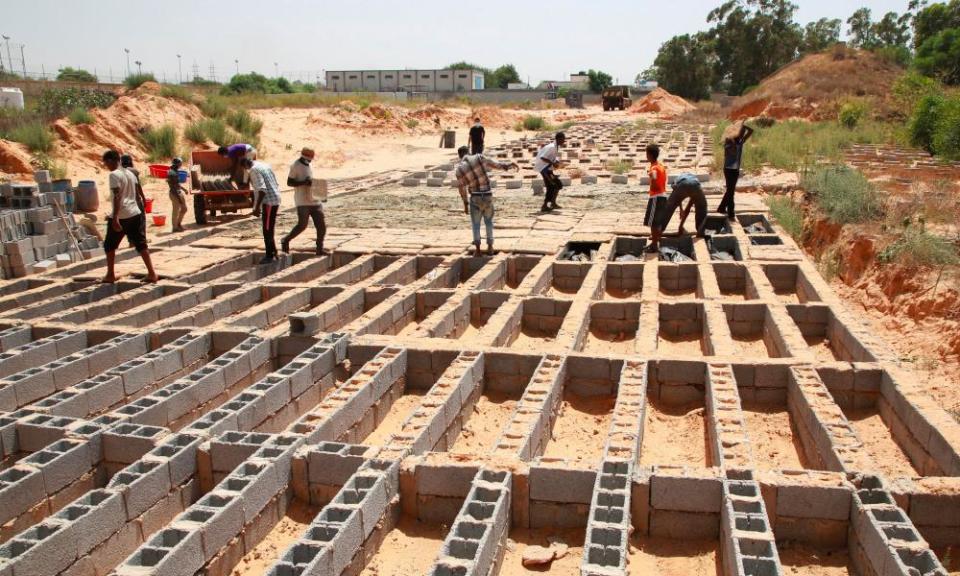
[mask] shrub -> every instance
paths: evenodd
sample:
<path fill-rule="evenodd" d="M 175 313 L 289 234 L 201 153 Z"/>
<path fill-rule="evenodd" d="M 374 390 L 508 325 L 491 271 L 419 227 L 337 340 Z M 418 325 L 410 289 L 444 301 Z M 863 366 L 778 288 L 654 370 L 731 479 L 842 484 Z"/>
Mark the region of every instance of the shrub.
<path fill-rule="evenodd" d="M 211 141 L 218 146 L 227 146 L 236 142 L 235 133 L 227 127 L 226 123 L 222 119 L 216 118 L 203 120 L 203 127 L 206 137 Z"/>
<path fill-rule="evenodd" d="M 960 96 L 953 96 L 945 101 L 939 109 L 939 117 L 936 123 L 933 136 L 932 147 L 934 153 L 949 160 L 960 159 Z"/>
<path fill-rule="evenodd" d="M 527 115 L 522 119 L 522 125 L 525 130 L 532 131 L 539 131 L 544 129 L 546 125 L 545 120 L 541 116 Z"/>
<path fill-rule="evenodd" d="M 142 132 L 141 137 L 148 151 L 148 161 L 157 161 L 169 159 L 177 155 L 177 136 L 176 129 L 171 125 L 164 125 L 158 128 L 148 128 Z"/>
<path fill-rule="evenodd" d="M 172 85 L 165 85 L 161 87 L 160 95 L 167 98 L 173 99 L 192 104 L 195 104 L 195 97 L 191 92 L 182 86 Z"/>
<path fill-rule="evenodd" d="M 80 69 L 75 69 L 71 67 L 65 67 L 59 71 L 56 80 L 61 81 L 86 82 L 96 83 L 99 79 L 93 74 L 86 70 Z"/>
<path fill-rule="evenodd" d="M 204 144 L 207 140 L 205 125 L 206 121 L 202 120 L 191 123 L 184 128 L 184 139 L 194 144 Z"/>
<path fill-rule="evenodd" d="M 908 131 L 910 143 L 931 153 L 934 151 L 933 143 L 934 135 L 940 115 L 940 111 L 946 102 L 941 94 L 929 94 L 920 98 L 908 124 Z"/>
<path fill-rule="evenodd" d="M 878 260 L 885 263 L 897 262 L 909 266 L 943 266 L 960 264 L 960 254 L 954 244 L 943 237 L 930 233 L 921 225 L 908 225 L 901 236 L 882 251 L 878 256 Z"/>
<path fill-rule="evenodd" d="M 785 229 L 795 240 L 800 240 L 803 229 L 803 216 L 801 206 L 790 198 L 785 196 L 770 196 L 766 201 L 770 209 L 771 214 L 779 225 Z"/>
<path fill-rule="evenodd" d="M 221 118 L 227 114 L 228 108 L 225 102 L 221 99 L 214 97 L 208 97 L 205 101 L 200 104 L 200 108 L 204 115 L 213 118 Z"/>
<path fill-rule="evenodd" d="M 406 120 L 405 124 L 408 129 L 414 129 L 419 125 L 419 121 L 414 118 L 410 118 Z"/>
<path fill-rule="evenodd" d="M 630 171 L 633 167 L 633 161 L 629 159 L 608 160 L 607 169 L 616 174 L 621 175 Z"/>
<path fill-rule="evenodd" d="M 263 122 L 255 118 L 246 110 L 237 110 L 227 114 L 226 119 L 226 123 L 234 129 L 248 143 L 255 146 L 259 143 L 259 135 L 263 126 Z"/>
<path fill-rule="evenodd" d="M 54 89 L 46 89 L 41 92 L 37 100 L 37 109 L 40 114 L 49 119 L 58 118 L 68 114 L 78 108 L 105 108 L 111 105 L 117 98 L 111 93 L 106 91 L 77 88 L 58 88 Z"/>
<path fill-rule="evenodd" d="M 142 73 L 138 74 L 130 74 L 124 81 L 125 86 L 130 89 L 135 89 L 147 82 L 156 82 L 155 76 L 151 73 Z"/>
<path fill-rule="evenodd" d="M 7 135 L 8 139 L 24 144 L 31 152 L 38 153 L 49 153 L 53 148 L 56 137 L 43 122 L 34 121 L 17 127 L 11 130 Z"/>
<path fill-rule="evenodd" d="M 942 93 L 943 86 L 937 80 L 923 75 L 915 71 L 910 71 L 899 77 L 895 82 L 892 89 L 893 96 L 905 118 L 912 114 L 920 100 L 926 96 Z"/>
<path fill-rule="evenodd" d="M 801 185 L 810 193 L 814 195 L 815 202 L 831 221 L 840 224 L 863 222 L 874 219 L 882 214 L 882 205 L 878 194 L 873 186 L 861 172 L 842 164 L 821 166 L 804 171 L 801 177 Z"/>
<path fill-rule="evenodd" d="M 56 160 L 46 153 L 38 153 L 35 158 L 35 163 L 38 169 L 47 170 L 50 172 L 51 178 L 55 180 L 60 179 L 65 179 L 68 175 L 68 171 L 67 166 L 64 162 Z"/>
<path fill-rule="evenodd" d="M 842 126 L 850 130 L 854 129 L 861 123 L 867 112 L 867 107 L 865 103 L 861 101 L 848 101 L 843 104 L 840 109 L 838 115 L 838 120 Z"/>
<path fill-rule="evenodd" d="M 69 119 L 72 124 L 77 125 L 90 124 L 94 122 L 94 117 L 86 108 L 78 107 L 73 110 L 69 115 Z"/>

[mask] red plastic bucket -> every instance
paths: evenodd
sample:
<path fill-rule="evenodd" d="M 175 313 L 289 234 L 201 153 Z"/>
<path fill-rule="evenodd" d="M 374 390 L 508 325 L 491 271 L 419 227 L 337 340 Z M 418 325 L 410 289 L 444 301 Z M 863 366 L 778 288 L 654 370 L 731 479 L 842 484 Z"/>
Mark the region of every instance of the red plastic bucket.
<path fill-rule="evenodd" d="M 148 213 L 148 214 L 152 212 L 153 203 L 153 199 L 151 198 L 145 198 L 145 206 L 144 208 L 146 213 Z"/>
<path fill-rule="evenodd" d="M 154 226 L 161 227 L 165 225 L 166 219 L 166 215 L 162 214 L 157 214 L 152 216 Z"/>

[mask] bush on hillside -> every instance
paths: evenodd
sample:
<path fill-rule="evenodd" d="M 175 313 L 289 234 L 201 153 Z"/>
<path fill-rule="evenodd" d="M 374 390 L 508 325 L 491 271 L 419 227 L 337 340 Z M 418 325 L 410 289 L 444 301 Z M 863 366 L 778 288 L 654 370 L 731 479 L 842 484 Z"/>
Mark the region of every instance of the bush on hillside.
<path fill-rule="evenodd" d="M 75 69 L 71 67 L 65 67 L 59 71 L 56 80 L 61 81 L 84 82 L 96 83 L 98 80 L 97 76 L 84 69 Z"/>
<path fill-rule="evenodd" d="M 927 95 L 920 99 L 916 106 L 908 124 L 908 132 L 911 144 L 921 148 L 932 154 L 951 160 L 960 159 L 960 95 L 945 96 L 938 93 Z"/>
<path fill-rule="evenodd" d="M 843 164 L 819 166 L 803 171 L 800 184 L 813 196 L 815 202 L 830 220 L 838 224 L 846 224 L 864 222 L 875 219 L 883 213 L 881 199 L 875 188 L 861 172 Z"/>
<path fill-rule="evenodd" d="M 91 112 L 84 108 L 78 107 L 73 110 L 69 115 L 70 122 L 75 125 L 79 125 L 90 124 L 94 122 L 94 117 Z"/>
<path fill-rule="evenodd" d="M 111 105 L 117 98 L 112 93 L 105 91 L 80 88 L 56 88 L 43 90 L 37 99 L 37 111 L 46 118 L 51 119 L 62 117 L 79 108 L 89 109 L 94 108 L 105 108 Z"/>
<path fill-rule="evenodd" d="M 803 216 L 801 206 L 790 198 L 785 196 L 772 196 L 767 199 L 767 203 L 770 209 L 771 214 L 779 225 L 783 228 L 796 240 L 800 240 L 803 228 Z"/>
<path fill-rule="evenodd" d="M 56 138 L 55 134 L 49 130 L 44 123 L 38 121 L 34 121 L 14 128 L 5 135 L 8 139 L 25 145 L 31 152 L 38 153 L 49 153 L 53 148 Z"/>
<path fill-rule="evenodd" d="M 838 116 L 839 123 L 846 128 L 851 130 L 857 127 L 865 117 L 867 112 L 867 107 L 865 103 L 861 101 L 852 101 L 844 102 L 839 111 Z"/>
<path fill-rule="evenodd" d="M 148 152 L 148 159 L 150 162 L 167 160 L 177 155 L 177 133 L 175 127 L 171 125 L 164 125 L 158 128 L 148 128 L 142 132 L 141 137 Z"/>
<path fill-rule="evenodd" d="M 135 89 L 147 82 L 158 82 L 152 73 L 141 73 L 139 74 L 130 74 L 124 81 L 125 86 L 130 89 Z"/>

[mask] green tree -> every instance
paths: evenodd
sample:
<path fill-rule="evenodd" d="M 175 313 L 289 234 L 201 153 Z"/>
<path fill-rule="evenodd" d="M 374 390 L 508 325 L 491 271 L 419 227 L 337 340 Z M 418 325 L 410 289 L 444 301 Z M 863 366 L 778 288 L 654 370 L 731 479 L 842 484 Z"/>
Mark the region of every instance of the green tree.
<path fill-rule="evenodd" d="M 737 95 L 797 57 L 804 33 L 793 19 L 797 6 L 787 0 L 729 0 L 709 13 L 708 22 L 715 24 L 709 32 L 715 55 L 714 63 L 715 77 L 718 82 L 728 83 L 730 93 Z"/>
<path fill-rule="evenodd" d="M 945 83 L 953 85 L 960 84 L 960 0 L 952 0 L 948 3 L 938 3 L 923 7 L 914 18 L 913 24 L 916 55 L 914 62 L 917 69 L 926 75 L 938 78 Z"/>
<path fill-rule="evenodd" d="M 854 47 L 863 48 L 873 48 L 876 44 L 876 40 L 872 20 L 872 13 L 870 9 L 866 7 L 862 7 L 854 12 L 846 22 L 848 26 L 849 44 Z"/>
<path fill-rule="evenodd" d="M 863 7 L 854 12 L 847 21 L 849 29 L 850 44 L 855 47 L 871 50 L 882 48 L 907 48 L 909 44 L 912 15 L 909 11 L 901 15 L 894 12 L 888 12 L 877 22 L 872 22 L 872 13 L 869 8 Z"/>
<path fill-rule="evenodd" d="M 506 64 L 497 68 L 491 72 L 485 82 L 485 86 L 493 88 L 506 89 L 510 83 L 518 83 L 522 81 L 517 70 L 513 64 Z"/>
<path fill-rule="evenodd" d="M 820 18 L 819 20 L 807 24 L 804 29 L 802 43 L 800 48 L 801 52 L 809 54 L 823 51 L 839 42 L 841 27 L 841 20 L 837 19 Z"/>
<path fill-rule="evenodd" d="M 587 73 L 590 90 L 595 93 L 599 93 L 613 84 L 613 80 L 612 76 L 602 71 L 590 69 Z"/>
<path fill-rule="evenodd" d="M 655 77 L 660 87 L 670 92 L 689 99 L 701 100 L 709 98 L 712 73 L 712 55 L 709 42 L 703 34 L 676 36 L 662 45 L 655 60 Z"/>
<path fill-rule="evenodd" d="M 87 82 L 95 83 L 99 80 L 95 75 L 84 69 L 75 69 L 71 67 L 66 67 L 58 71 L 56 79 L 60 81 Z"/>

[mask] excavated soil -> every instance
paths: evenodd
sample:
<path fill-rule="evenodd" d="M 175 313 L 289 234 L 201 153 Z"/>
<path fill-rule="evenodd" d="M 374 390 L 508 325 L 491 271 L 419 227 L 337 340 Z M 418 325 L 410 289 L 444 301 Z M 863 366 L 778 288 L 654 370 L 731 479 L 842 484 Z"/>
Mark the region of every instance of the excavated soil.
<path fill-rule="evenodd" d="M 808 545 L 794 542 L 778 542 L 777 547 L 785 576 L 844 576 L 856 574 L 851 567 L 849 555 L 846 549 L 827 551 L 819 550 Z"/>
<path fill-rule="evenodd" d="M 509 534 L 499 576 L 525 576 L 541 573 L 547 573 L 558 576 L 579 576 L 582 559 L 584 535 L 583 529 L 521 529 L 513 528 Z M 529 546 L 549 547 L 554 542 L 561 542 L 567 546 L 565 555 L 561 558 L 555 559 L 548 565 L 529 567 L 522 566 L 522 558 L 524 550 Z"/>
<path fill-rule="evenodd" d="M 881 472 L 888 478 L 920 476 L 918 472 L 914 467 L 907 456 L 893 438 L 890 430 L 883 421 L 880 415 L 876 409 L 865 409 L 855 410 L 851 409 L 843 411 L 851 425 L 863 444 L 866 452 Z"/>
<path fill-rule="evenodd" d="M 556 421 L 553 427 L 551 439 L 547 444 L 543 457 L 551 458 L 564 458 L 575 467 L 583 467 L 596 468 L 601 456 L 616 399 L 611 396 L 602 396 L 586 397 L 571 393 L 565 392 Z"/>
<path fill-rule="evenodd" d="M 420 404 L 426 391 L 409 389 L 398 398 L 394 402 L 381 422 L 363 442 L 365 445 L 380 446 L 386 443 L 390 436 L 400 431 L 405 421 Z"/>
<path fill-rule="evenodd" d="M 293 498 L 287 507 L 286 514 L 257 546 L 245 555 L 231 572 L 232 576 L 257 576 L 267 573 L 280 556 L 290 545 L 298 540 L 306 530 L 320 509 L 318 506 L 311 506 Z"/>
<path fill-rule="evenodd" d="M 677 407 L 671 406 L 664 406 L 659 402 L 651 401 L 647 402 L 646 419 L 644 425 L 643 443 L 641 449 L 640 465 L 662 464 L 667 465 L 686 465 L 700 467 L 708 467 L 708 443 L 705 418 L 705 409 L 701 403 Z"/>
<path fill-rule="evenodd" d="M 807 468 L 802 455 L 803 453 L 796 430 L 788 411 L 784 408 L 743 403 L 743 411 L 746 421 L 746 427 L 753 449 L 754 460 L 759 468 L 773 470 L 799 470 Z"/>
<path fill-rule="evenodd" d="M 428 574 L 442 545 L 445 531 L 441 526 L 422 523 L 411 517 L 403 516 L 397 525 L 385 537 L 376 554 L 359 576 L 406 576 Z"/>
<path fill-rule="evenodd" d="M 495 445 L 503 429 L 509 421 L 517 405 L 517 399 L 506 393 L 489 390 L 481 395 L 473 407 L 471 416 L 464 424 L 461 432 L 454 444 L 449 451 L 454 454 L 483 455 L 489 453 Z"/>
<path fill-rule="evenodd" d="M 718 576 L 723 573 L 717 541 L 707 541 L 668 539 L 644 536 L 633 536 L 629 543 L 628 569 L 630 574 L 649 576 Z"/>
<path fill-rule="evenodd" d="M 671 118 L 695 110 L 695 106 L 681 97 L 674 95 L 663 89 L 658 87 L 648 94 L 638 100 L 629 110 L 633 113 L 654 113 L 664 118 Z"/>

